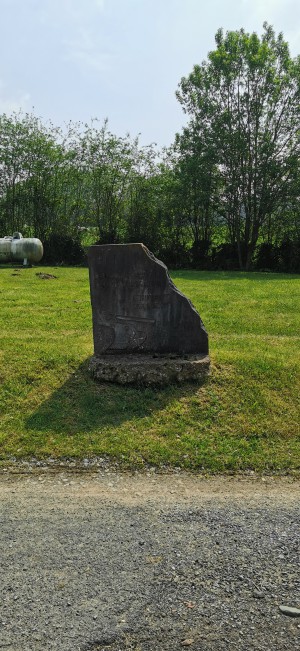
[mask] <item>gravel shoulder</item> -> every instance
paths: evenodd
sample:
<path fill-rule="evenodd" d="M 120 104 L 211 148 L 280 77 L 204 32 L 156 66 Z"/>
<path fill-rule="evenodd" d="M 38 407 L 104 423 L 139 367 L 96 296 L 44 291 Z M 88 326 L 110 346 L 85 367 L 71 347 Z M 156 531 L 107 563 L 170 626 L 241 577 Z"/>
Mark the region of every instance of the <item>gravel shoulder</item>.
<path fill-rule="evenodd" d="M 279 609 L 280 604 L 300 608 L 300 550 L 299 527 L 300 520 L 299 481 L 291 478 L 238 478 L 214 477 L 207 479 L 182 472 L 160 475 L 153 472 L 132 475 L 106 470 L 90 473 L 51 472 L 46 467 L 28 475 L 9 472 L 0 474 L 0 561 L 1 571 L 0 594 L 0 648 L 12 651 L 127 651 L 174 651 L 185 648 L 209 651 L 235 649 L 263 651 L 300 649 L 300 618 L 285 616 Z"/>

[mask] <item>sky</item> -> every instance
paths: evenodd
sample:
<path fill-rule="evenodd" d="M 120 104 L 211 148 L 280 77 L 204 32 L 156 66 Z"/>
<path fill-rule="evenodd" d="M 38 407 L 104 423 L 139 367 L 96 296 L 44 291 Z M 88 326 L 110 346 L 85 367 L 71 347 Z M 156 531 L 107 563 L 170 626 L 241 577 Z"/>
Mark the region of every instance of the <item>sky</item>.
<path fill-rule="evenodd" d="M 0 0 L 0 112 L 9 114 L 20 109 L 40 116 L 44 122 L 50 120 L 59 127 L 70 121 L 89 123 L 92 118 L 98 118 L 101 123 L 107 118 L 110 131 L 121 137 L 129 132 L 133 138 L 139 134 L 141 143 L 145 145 L 155 142 L 161 147 L 170 145 L 185 123 L 185 117 L 175 95 L 180 79 L 191 72 L 195 64 L 200 64 L 214 47 L 214 36 L 218 28 L 223 27 L 225 31 L 243 28 L 247 31 L 261 34 L 264 20 L 272 25 L 277 33 L 282 31 L 293 56 L 300 54 L 300 0 L 184 0 Z"/>

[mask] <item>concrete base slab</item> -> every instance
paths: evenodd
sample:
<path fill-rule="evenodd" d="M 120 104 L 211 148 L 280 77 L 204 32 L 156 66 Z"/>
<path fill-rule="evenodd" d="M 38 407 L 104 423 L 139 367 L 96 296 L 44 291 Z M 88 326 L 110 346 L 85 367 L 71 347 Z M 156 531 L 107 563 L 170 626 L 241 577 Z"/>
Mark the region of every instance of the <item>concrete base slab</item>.
<path fill-rule="evenodd" d="M 152 385 L 157 385 L 161 386 L 173 383 L 182 383 L 188 381 L 202 381 L 208 375 L 210 367 L 210 359 L 208 355 L 187 355 L 183 356 L 169 355 L 159 356 L 136 354 L 111 355 L 108 354 L 100 356 L 93 356 L 90 361 L 89 370 L 94 379 L 101 382 L 106 381 L 124 385 L 129 384 L 143 385 L 147 386 Z"/>

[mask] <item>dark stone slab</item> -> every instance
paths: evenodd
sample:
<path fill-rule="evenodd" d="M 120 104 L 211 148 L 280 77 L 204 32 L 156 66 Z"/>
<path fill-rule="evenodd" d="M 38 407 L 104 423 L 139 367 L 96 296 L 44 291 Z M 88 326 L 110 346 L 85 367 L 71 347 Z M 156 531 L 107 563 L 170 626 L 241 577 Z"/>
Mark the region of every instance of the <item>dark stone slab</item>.
<path fill-rule="evenodd" d="M 99 245 L 91 246 L 88 253 L 93 321 L 94 347 L 95 355 L 139 353 L 158 353 L 163 354 L 174 353 L 179 355 L 208 353 L 208 336 L 200 317 L 190 301 L 175 287 L 168 274 L 167 268 L 161 261 L 157 260 L 143 244 L 126 244 L 122 245 Z"/>

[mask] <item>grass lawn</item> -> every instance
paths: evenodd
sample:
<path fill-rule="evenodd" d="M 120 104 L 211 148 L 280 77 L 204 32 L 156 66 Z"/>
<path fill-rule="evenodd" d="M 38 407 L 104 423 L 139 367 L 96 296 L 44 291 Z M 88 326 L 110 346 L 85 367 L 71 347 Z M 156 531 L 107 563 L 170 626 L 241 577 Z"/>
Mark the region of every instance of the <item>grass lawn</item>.
<path fill-rule="evenodd" d="M 87 372 L 87 361 L 93 352 L 88 270 L 81 268 L 46 268 L 18 269 L 3 265 L 0 269 L 0 459 L 35 457 L 87 457 L 108 455 L 126 466 L 141 466 L 146 463 L 178 466 L 209 471 L 221 471 L 249 469 L 260 471 L 275 470 L 283 472 L 300 469 L 299 385 L 300 381 L 299 329 L 300 317 L 300 277 L 276 274 L 179 271 L 171 274 L 175 283 L 192 301 L 200 313 L 209 334 L 212 373 L 204 385 L 190 384 L 159 389 L 140 389 L 93 383 Z M 41 279 L 38 272 L 53 274 L 57 278 Z"/>

